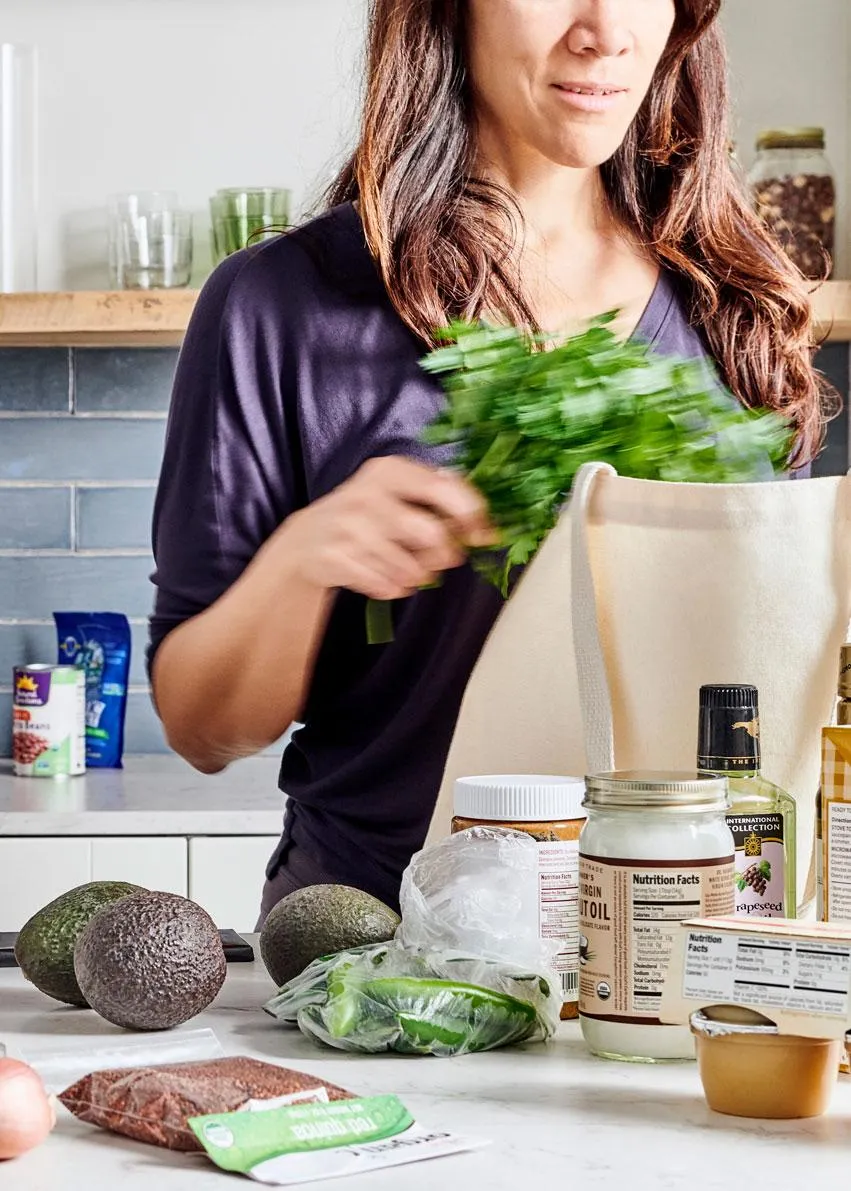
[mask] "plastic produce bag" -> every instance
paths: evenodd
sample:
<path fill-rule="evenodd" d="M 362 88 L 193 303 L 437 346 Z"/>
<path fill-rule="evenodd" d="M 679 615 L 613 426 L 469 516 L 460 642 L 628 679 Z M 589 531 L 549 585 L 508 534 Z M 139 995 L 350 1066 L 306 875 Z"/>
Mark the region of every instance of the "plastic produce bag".
<path fill-rule="evenodd" d="M 537 903 L 538 858 L 535 842 L 527 835 L 496 828 L 471 828 L 416 855 L 405 874 L 401 894 L 402 922 L 394 942 L 349 950 L 316 960 L 266 1004 L 265 1010 L 279 1021 L 296 1025 L 308 1036 L 341 1050 L 373 1053 L 390 1050 L 403 1053 L 454 1056 L 551 1036 L 559 1019 L 560 995 L 549 967 L 554 952 L 538 938 Z"/>
<path fill-rule="evenodd" d="M 414 855 L 402 878 L 400 897 L 402 920 L 395 939 L 404 948 L 419 952 L 449 951 L 549 973 L 559 943 L 544 943 L 539 936 L 539 871 L 538 844 L 527 834 L 504 828 L 474 827 L 444 839 Z"/>

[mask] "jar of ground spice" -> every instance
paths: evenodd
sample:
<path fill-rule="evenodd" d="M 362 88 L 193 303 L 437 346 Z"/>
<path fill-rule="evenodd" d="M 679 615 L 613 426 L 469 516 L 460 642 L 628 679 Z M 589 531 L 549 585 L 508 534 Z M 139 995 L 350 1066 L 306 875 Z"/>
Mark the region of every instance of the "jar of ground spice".
<path fill-rule="evenodd" d="M 768 130 L 763 132 L 757 138 L 757 156 L 748 177 L 758 214 L 780 242 L 793 261 L 807 278 L 821 279 L 830 275 L 835 241 L 836 190 L 832 170 L 825 153 L 825 136 L 822 127 Z"/>
<path fill-rule="evenodd" d="M 561 1015 L 563 1020 L 576 1018 L 578 1013 L 579 934 L 578 877 L 578 839 L 587 814 L 582 806 L 585 791 L 584 780 L 576 777 L 529 775 L 492 775 L 461 778 L 455 784 L 453 834 L 477 826 L 497 826 L 525 832 L 538 842 L 539 864 L 539 926 L 541 938 L 558 941 L 560 946 L 554 965 L 560 979 L 563 1004 Z"/>

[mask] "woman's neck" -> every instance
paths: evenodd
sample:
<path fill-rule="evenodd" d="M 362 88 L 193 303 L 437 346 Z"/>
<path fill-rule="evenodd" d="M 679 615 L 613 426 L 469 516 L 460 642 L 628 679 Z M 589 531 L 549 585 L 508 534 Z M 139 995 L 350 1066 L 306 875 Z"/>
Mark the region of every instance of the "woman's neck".
<path fill-rule="evenodd" d="M 582 320 L 613 308 L 622 310 L 619 328 L 624 334 L 634 329 L 658 277 L 658 267 L 650 256 L 616 220 L 609 205 L 599 168 L 576 169 L 556 164 L 532 152 L 484 138 L 480 141 L 479 168 L 484 177 L 507 190 L 514 197 L 523 220 L 522 235 L 517 247 L 516 269 L 540 326 L 557 334 L 573 329 Z"/>
<path fill-rule="evenodd" d="M 546 250 L 552 242 L 561 243 L 567 233 L 572 238 L 585 238 L 614 230 L 599 168 L 575 169 L 558 165 L 534 153 L 497 144 L 485 144 L 480 147 L 479 167 L 487 178 L 507 190 L 514 198 L 523 217 L 525 228 L 525 247 Z"/>

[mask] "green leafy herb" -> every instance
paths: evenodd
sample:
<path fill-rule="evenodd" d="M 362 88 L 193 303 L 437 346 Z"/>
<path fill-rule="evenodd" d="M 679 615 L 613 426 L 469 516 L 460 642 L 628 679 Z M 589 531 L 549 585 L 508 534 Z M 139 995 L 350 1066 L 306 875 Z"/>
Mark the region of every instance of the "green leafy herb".
<path fill-rule="evenodd" d="M 512 568 L 528 563 L 555 524 L 578 471 L 587 462 L 608 462 L 621 476 L 680 482 L 747 482 L 770 478 L 787 465 L 793 439 L 783 418 L 771 411 L 746 409 L 720 386 L 705 362 L 660 355 L 639 339 L 622 339 L 611 330 L 616 311 L 592 320 L 584 331 L 544 351 L 542 342 L 516 328 L 456 322 L 440 333 L 443 344 L 422 361 L 426 372 L 440 377 L 447 399 L 445 409 L 423 435 L 428 444 L 454 446 L 456 467 L 482 492 L 500 536 L 500 551 L 474 551 L 473 565 L 506 594 Z M 385 621 L 376 639 L 392 639 L 392 626 Z M 376 625 L 374 607 L 368 618 Z"/>

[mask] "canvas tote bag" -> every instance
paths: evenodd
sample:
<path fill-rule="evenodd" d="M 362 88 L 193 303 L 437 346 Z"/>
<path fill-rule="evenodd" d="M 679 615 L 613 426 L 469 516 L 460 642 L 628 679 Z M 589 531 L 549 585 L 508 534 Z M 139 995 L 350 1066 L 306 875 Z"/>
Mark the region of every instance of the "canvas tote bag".
<path fill-rule="evenodd" d="M 705 683 L 752 683 L 760 690 L 764 775 L 795 795 L 798 815 L 797 856 L 799 902 L 812 901 L 815 798 L 819 782 L 821 727 L 831 721 L 836 695 L 839 652 L 851 625 L 851 477 L 736 485 L 677 484 L 621 478 L 608 465 L 588 464 L 578 474 L 569 505 L 500 614 L 471 677 L 459 715 L 429 838 L 448 833 L 454 779 L 487 772 L 580 774 L 611 769 L 695 769 L 699 687 Z"/>

